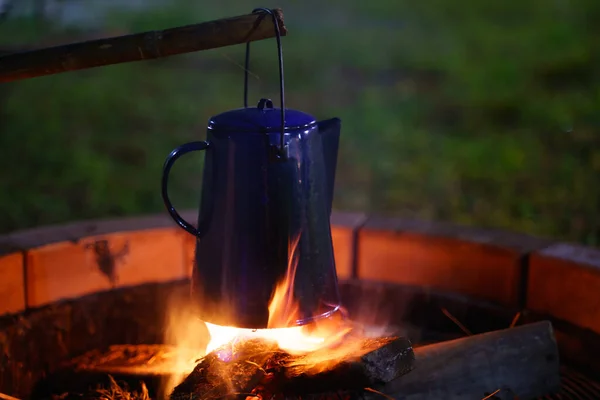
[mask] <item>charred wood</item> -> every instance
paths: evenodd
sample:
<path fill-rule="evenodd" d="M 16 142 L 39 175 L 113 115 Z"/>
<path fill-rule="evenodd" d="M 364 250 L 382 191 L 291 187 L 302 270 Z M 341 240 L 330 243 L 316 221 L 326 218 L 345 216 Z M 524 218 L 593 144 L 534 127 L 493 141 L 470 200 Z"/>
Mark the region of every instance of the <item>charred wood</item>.
<path fill-rule="evenodd" d="M 383 383 L 410 372 L 413 366 L 414 356 L 410 341 L 404 338 L 364 339 L 353 353 L 340 360 L 327 359 L 327 354 L 331 349 L 316 352 L 303 356 L 295 356 L 281 350 L 275 345 L 260 341 L 248 341 L 240 345 L 235 354 L 231 353 L 235 360 L 229 361 L 222 361 L 223 354 L 218 352 L 210 353 L 194 370 L 171 394 L 171 400 L 197 399 L 202 400 L 234 398 L 245 395 L 252 397 L 283 399 L 358 398 L 363 395 L 364 388 Z"/>

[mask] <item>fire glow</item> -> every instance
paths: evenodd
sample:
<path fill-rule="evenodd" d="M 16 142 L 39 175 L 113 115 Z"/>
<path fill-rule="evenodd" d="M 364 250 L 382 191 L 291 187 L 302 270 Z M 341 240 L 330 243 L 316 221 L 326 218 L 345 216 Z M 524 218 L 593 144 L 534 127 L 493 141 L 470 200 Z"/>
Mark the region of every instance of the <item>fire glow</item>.
<path fill-rule="evenodd" d="M 353 358 L 355 352 L 360 351 L 360 334 L 356 335 L 357 330 L 355 325 L 336 314 L 331 317 L 315 321 L 308 325 L 298 326 L 296 322 L 300 319 L 299 307 L 293 296 L 294 282 L 298 263 L 297 256 L 299 237 L 290 244 L 289 252 L 290 256 L 285 276 L 274 290 L 269 303 L 268 329 L 249 329 L 230 326 L 222 326 L 200 321 L 189 312 L 182 312 L 171 314 L 167 329 L 167 339 L 179 349 L 195 349 L 180 352 L 176 358 L 173 373 L 166 384 L 165 390 L 167 393 L 192 372 L 199 359 L 213 352 L 223 361 L 235 360 L 236 345 L 252 339 L 258 339 L 276 344 L 279 349 L 295 356 L 289 367 L 294 368 L 300 373 L 317 373 L 333 368 L 341 362 Z M 198 342 L 202 331 L 206 332 L 204 340 L 205 347 L 201 350 L 202 344 Z"/>

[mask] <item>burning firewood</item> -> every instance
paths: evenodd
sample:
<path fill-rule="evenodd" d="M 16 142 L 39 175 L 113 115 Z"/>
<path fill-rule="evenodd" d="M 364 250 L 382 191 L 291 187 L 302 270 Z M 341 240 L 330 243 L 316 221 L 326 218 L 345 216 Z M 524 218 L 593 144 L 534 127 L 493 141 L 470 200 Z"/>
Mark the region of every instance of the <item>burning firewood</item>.
<path fill-rule="evenodd" d="M 555 393 L 560 385 L 558 350 L 551 324 L 546 321 L 472 336 L 454 340 L 413 348 L 407 339 L 394 337 L 370 339 L 358 333 L 347 337 L 335 345 L 309 352 L 291 354 L 281 349 L 275 342 L 262 338 L 243 339 L 231 342 L 198 361 L 192 372 L 174 389 L 170 396 L 172 400 L 210 400 L 240 398 L 251 400 L 260 399 L 363 399 L 384 400 L 386 396 L 402 400 L 473 399 L 528 399 Z M 144 399 L 145 386 L 139 386 L 140 380 L 152 385 L 152 376 L 166 378 L 169 371 L 175 371 L 173 361 L 189 354 L 187 350 L 161 345 L 115 345 L 107 352 L 92 352 L 74 360 L 73 365 L 65 370 L 65 377 L 50 376 L 50 381 L 69 383 L 65 388 L 56 387 L 50 392 L 60 394 L 68 390 L 73 396 L 60 398 L 99 399 L 126 398 L 130 400 Z M 127 390 L 117 390 L 114 381 L 131 384 Z M 100 383 L 101 389 L 94 389 Z"/>
<path fill-rule="evenodd" d="M 304 399 L 359 398 L 382 399 L 387 395 L 392 398 L 406 400 L 475 399 L 491 398 L 498 399 L 527 399 L 554 393 L 560 388 L 559 361 L 557 346 L 550 322 L 541 322 L 523 326 L 415 348 L 414 370 L 408 374 L 413 365 L 412 350 L 408 341 L 400 338 L 379 339 L 379 346 L 370 348 L 366 338 L 362 356 L 336 364 L 323 371 L 319 363 L 309 364 L 319 355 L 294 356 L 272 347 L 269 354 L 263 353 L 260 359 L 249 359 L 246 352 L 256 344 L 246 343 L 240 345 L 242 350 L 233 362 L 220 361 L 215 353 L 204 359 L 171 395 L 172 400 L 194 399 L 198 400 L 249 397 L 268 399 Z M 384 372 L 370 375 L 364 371 L 376 365 Z M 308 363 L 300 373 L 293 368 L 302 364 L 303 357 L 308 357 Z M 394 375 L 398 376 L 391 381 L 386 380 Z M 228 374 L 239 369 L 239 374 Z"/>
<path fill-rule="evenodd" d="M 263 367 L 270 360 L 277 362 L 283 355 L 278 349 L 275 343 L 262 340 L 248 340 L 243 343 L 220 349 L 204 357 L 194 370 L 175 390 L 171 397 L 172 399 L 211 398 L 217 399 L 227 397 L 228 394 L 233 394 L 249 392 L 266 376 L 267 372 Z"/>
<path fill-rule="evenodd" d="M 347 349 L 348 344 L 344 344 L 344 358 L 337 358 L 340 354 L 335 347 L 300 355 L 293 355 L 278 348 L 276 344 L 262 340 L 249 340 L 237 344 L 235 349 L 226 348 L 213 352 L 203 359 L 194 370 L 171 394 L 171 400 L 196 399 L 213 399 L 236 398 L 242 395 L 261 398 L 321 398 L 321 393 L 329 399 L 332 393 L 343 394 L 352 398 L 366 387 L 378 384 L 383 384 L 411 371 L 413 367 L 414 355 L 410 341 L 404 338 L 391 337 L 375 339 L 369 338 L 356 339 L 352 349 L 349 353 Z"/>

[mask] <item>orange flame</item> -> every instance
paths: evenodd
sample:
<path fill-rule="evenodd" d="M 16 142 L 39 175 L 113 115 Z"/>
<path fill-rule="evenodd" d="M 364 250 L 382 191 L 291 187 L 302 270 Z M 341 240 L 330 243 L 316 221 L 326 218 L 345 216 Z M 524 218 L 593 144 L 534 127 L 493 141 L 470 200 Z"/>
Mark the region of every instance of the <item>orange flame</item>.
<path fill-rule="evenodd" d="M 299 307 L 297 302 L 295 302 L 293 297 L 294 291 L 294 284 L 298 262 L 297 253 L 297 249 L 300 238 L 299 234 L 296 239 L 291 244 L 289 250 L 290 255 L 285 277 L 276 287 L 274 291 L 268 307 L 269 313 L 268 328 L 272 329 L 293 326 L 298 318 L 299 312 Z"/>
<path fill-rule="evenodd" d="M 329 318 L 316 321 L 308 326 L 295 326 L 300 317 L 299 305 L 294 298 L 294 285 L 298 263 L 298 248 L 300 235 L 290 243 L 288 264 L 285 277 L 275 287 L 268 306 L 269 314 L 267 329 L 247 329 L 230 326 L 220 326 L 206 322 L 202 323 L 208 330 L 203 336 L 196 322 L 201 322 L 190 314 L 180 311 L 170 315 L 169 327 L 170 341 L 180 347 L 195 349 L 193 354 L 182 355 L 165 390 L 167 393 L 187 375 L 192 372 L 194 366 L 191 360 L 200 358 L 211 352 L 222 349 L 234 351 L 236 343 L 250 339 L 260 339 L 277 343 L 279 348 L 295 356 L 289 367 L 301 373 L 317 373 L 334 367 L 342 361 L 362 356 L 361 339 L 367 335 L 359 329 L 357 324 L 347 321 L 337 314 Z M 198 344 L 203 341 L 207 343 L 203 350 L 198 350 Z M 224 357 L 229 352 L 223 351 Z"/>
<path fill-rule="evenodd" d="M 335 315 L 329 318 L 317 321 L 305 326 L 296 326 L 301 316 L 299 305 L 294 298 L 294 286 L 298 261 L 298 247 L 300 240 L 300 235 L 290 243 L 288 264 L 285 276 L 275 288 L 268 306 L 269 314 L 267 329 L 250 330 L 229 326 L 222 326 L 206 323 L 210 336 L 210 341 L 207 347 L 207 353 L 229 345 L 232 349 L 236 342 L 251 339 L 260 339 L 275 342 L 279 348 L 296 357 L 290 366 L 305 372 L 318 372 L 331 368 L 341 361 L 346 360 L 360 350 L 360 346 L 362 335 L 349 335 L 358 332 L 357 325 L 343 320 L 340 315 Z"/>
<path fill-rule="evenodd" d="M 208 353 L 228 344 L 232 344 L 238 341 L 252 339 L 261 339 L 276 342 L 279 348 L 293 354 L 301 354 L 314 351 L 324 346 L 327 341 L 326 335 L 308 334 L 306 328 L 301 326 L 294 326 L 299 318 L 299 305 L 294 299 L 294 285 L 298 261 L 297 253 L 300 235 L 289 245 L 289 260 L 285 276 L 275 288 L 268 306 L 269 314 L 267 329 L 246 329 L 228 326 L 222 326 L 206 323 L 210 336 L 210 341 L 206 349 Z"/>

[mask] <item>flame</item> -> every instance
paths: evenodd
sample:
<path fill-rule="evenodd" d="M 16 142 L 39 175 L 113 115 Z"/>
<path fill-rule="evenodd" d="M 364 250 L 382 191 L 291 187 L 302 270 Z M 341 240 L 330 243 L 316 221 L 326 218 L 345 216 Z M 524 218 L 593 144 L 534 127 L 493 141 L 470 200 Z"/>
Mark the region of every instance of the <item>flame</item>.
<path fill-rule="evenodd" d="M 204 323 L 198 319 L 194 311 L 183 298 L 175 297 L 170 299 L 167 309 L 165 325 L 166 327 L 164 340 L 166 344 L 174 345 L 178 350 L 170 360 L 169 367 L 170 372 L 162 383 L 159 398 L 168 398 L 173 389 L 188 375 L 192 372 L 199 359 L 208 354 L 206 350 L 210 339 L 210 335 Z"/>
<path fill-rule="evenodd" d="M 268 306 L 269 314 L 267 329 L 247 329 L 230 326 L 222 326 L 200 321 L 190 312 L 182 311 L 181 306 L 172 307 L 175 312 L 169 313 L 168 330 L 168 341 L 180 348 L 188 348 L 193 353 L 183 352 L 173 367 L 173 373 L 163 390 L 168 393 L 188 374 L 192 372 L 198 359 L 214 351 L 224 361 L 231 360 L 235 354 L 236 344 L 252 339 L 260 339 L 276 343 L 280 349 L 294 356 L 289 368 L 293 368 L 299 373 L 317 373 L 333 368 L 342 361 L 362 356 L 362 339 L 368 336 L 357 324 L 346 320 L 338 313 L 328 318 L 315 321 L 309 325 L 298 326 L 297 321 L 301 318 L 299 305 L 294 298 L 294 284 L 298 262 L 298 249 L 300 235 L 289 246 L 289 258 L 286 274 L 274 290 Z"/>
<path fill-rule="evenodd" d="M 276 287 L 273 294 L 268 307 L 269 313 L 268 328 L 275 329 L 295 325 L 299 315 L 299 308 L 298 303 L 294 301 L 293 295 L 296 272 L 298 264 L 298 254 L 297 252 L 300 236 L 299 234 L 289 247 L 289 259 L 285 277 Z"/>
<path fill-rule="evenodd" d="M 267 329 L 244 329 L 231 326 L 222 326 L 206 323 L 211 338 L 205 351 L 209 353 L 216 350 L 220 358 L 226 361 L 231 359 L 234 355 L 236 344 L 250 339 L 260 339 L 276 343 L 278 348 L 292 355 L 296 356 L 290 366 L 296 368 L 299 373 L 311 372 L 316 373 L 333 367 L 341 361 L 346 360 L 360 351 L 360 339 L 363 335 L 349 335 L 359 331 L 356 325 L 344 320 L 339 314 L 328 318 L 315 321 L 309 325 L 297 326 L 297 322 L 301 319 L 299 304 L 294 300 L 294 285 L 298 261 L 298 248 L 300 235 L 290 243 L 289 250 L 290 255 L 285 276 L 275 287 L 268 306 L 269 314 Z"/>
<path fill-rule="evenodd" d="M 296 273 L 298 262 L 297 251 L 300 235 L 289 246 L 289 259 L 286 274 L 280 283 L 276 285 L 268 306 L 269 314 L 267 329 L 246 329 L 229 326 L 222 326 L 206 323 L 210 336 L 210 341 L 205 352 L 209 353 L 225 346 L 235 346 L 236 342 L 252 339 L 261 339 L 277 343 L 279 348 L 291 354 L 301 354 L 314 351 L 325 346 L 328 341 L 326 335 L 322 334 L 308 333 L 306 328 L 302 326 L 294 326 L 300 317 L 298 303 L 294 301 L 293 292 Z"/>

